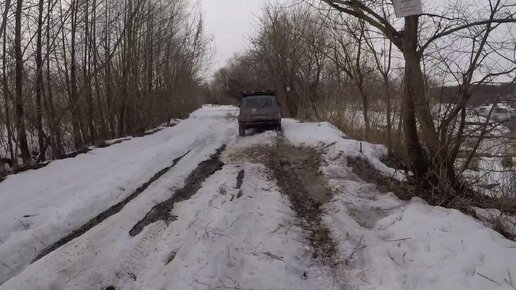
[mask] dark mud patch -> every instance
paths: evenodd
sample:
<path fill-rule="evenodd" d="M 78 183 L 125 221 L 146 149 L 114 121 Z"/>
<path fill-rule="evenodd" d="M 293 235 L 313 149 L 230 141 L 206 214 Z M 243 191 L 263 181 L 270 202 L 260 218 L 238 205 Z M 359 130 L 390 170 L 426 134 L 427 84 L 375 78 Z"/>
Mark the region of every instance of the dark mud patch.
<path fill-rule="evenodd" d="M 241 189 L 242 183 L 243 185 L 243 181 L 245 174 L 245 170 L 241 170 L 237 175 L 237 180 L 236 187 L 237 189 Z"/>
<path fill-rule="evenodd" d="M 321 260 L 325 265 L 334 268 L 338 263 L 335 259 L 337 250 L 336 245 L 332 238 L 329 229 L 322 222 L 322 213 L 321 206 L 332 198 L 332 194 L 327 181 L 320 169 L 322 161 L 321 152 L 313 148 L 292 146 L 280 140 L 275 147 L 268 147 L 266 165 L 271 171 L 273 176 L 277 181 L 282 193 L 288 197 L 291 203 L 291 207 L 302 221 L 303 228 L 309 234 L 308 239 L 314 251 L 313 257 Z"/>
<path fill-rule="evenodd" d="M 122 138 L 118 140 L 114 141 L 112 141 L 104 140 L 99 142 L 94 146 L 97 148 L 105 148 L 109 147 L 113 145 L 120 144 L 126 141 L 131 140 L 131 138 L 129 137 L 125 138 Z"/>
<path fill-rule="evenodd" d="M 221 154 L 225 149 L 225 145 L 216 150 L 216 152 L 210 158 L 200 163 L 197 168 L 193 170 L 191 174 L 187 178 L 183 187 L 175 191 L 172 197 L 158 204 L 152 208 L 150 212 L 129 231 L 130 235 L 134 237 L 143 231 L 146 226 L 159 221 L 169 222 L 178 218 L 170 214 L 176 202 L 184 201 L 189 199 L 200 189 L 203 182 L 209 177 L 221 169 L 225 165 L 220 159 Z"/>
<path fill-rule="evenodd" d="M 402 155 L 398 154 L 394 154 L 390 155 L 386 155 L 381 157 L 380 160 L 381 162 L 389 167 L 405 173 L 405 174 L 409 172 L 410 171 Z"/>
<path fill-rule="evenodd" d="M 177 252 L 173 251 L 167 256 L 166 261 L 165 265 L 166 264 L 167 265 L 171 263 L 174 259 L 176 256 Z"/>
<path fill-rule="evenodd" d="M 239 189 L 239 191 L 237 195 L 236 196 L 237 199 L 241 198 L 243 195 L 243 191 L 241 189 L 243 182 L 243 181 L 245 174 L 245 170 L 242 169 L 238 174 L 236 179 L 237 179 L 236 189 Z"/>
<path fill-rule="evenodd" d="M 386 176 L 381 172 L 372 166 L 367 160 L 360 158 L 349 158 L 348 156 L 347 161 L 348 166 L 352 168 L 353 171 L 359 178 L 368 183 L 376 184 L 378 191 L 382 193 L 392 192 L 396 194 L 401 200 L 409 200 L 416 195 L 417 188 L 409 183 L 402 182 L 390 177 Z"/>
<path fill-rule="evenodd" d="M 59 248 L 65 244 L 76 238 L 80 236 L 92 228 L 123 209 L 123 207 L 137 197 L 144 191 L 153 183 L 170 170 L 184 157 L 191 151 L 188 152 L 180 156 L 173 160 L 171 165 L 167 167 L 162 169 L 146 182 L 139 187 L 127 197 L 125 199 L 114 205 L 97 216 L 89 221 L 85 224 L 71 233 L 50 246 L 44 249 L 33 261 L 34 262 L 38 260 Z"/>

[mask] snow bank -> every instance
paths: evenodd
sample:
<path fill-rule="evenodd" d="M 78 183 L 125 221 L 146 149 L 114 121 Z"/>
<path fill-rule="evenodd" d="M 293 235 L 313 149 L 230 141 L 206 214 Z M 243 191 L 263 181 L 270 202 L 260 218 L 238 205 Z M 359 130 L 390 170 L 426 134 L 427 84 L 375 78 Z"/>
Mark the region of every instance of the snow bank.
<path fill-rule="evenodd" d="M 331 125 L 323 123 L 300 123 L 287 119 L 284 124 L 286 136 L 292 143 L 328 147 L 325 157 L 327 164 L 323 168 L 331 186 L 336 195 L 332 201 L 324 206 L 325 215 L 324 220 L 338 244 L 340 258 L 352 289 L 451 289 L 514 289 L 516 285 L 516 243 L 505 238 L 480 222 L 458 211 L 430 206 L 423 201 L 417 198 L 405 203 L 396 198 L 392 193 L 386 194 L 379 193 L 375 185 L 365 183 L 352 173 L 351 168 L 346 167 L 346 157 L 364 157 L 378 169 L 387 174 L 397 174 L 380 162 L 379 157 L 385 153 L 384 147 L 363 142 L 360 152 L 360 142 L 343 138 L 343 134 Z"/>
<path fill-rule="evenodd" d="M 315 147 L 318 146 L 328 147 L 328 154 L 342 154 L 348 157 L 356 158 L 359 157 L 366 159 L 377 169 L 386 175 L 400 180 L 404 180 L 404 175 L 400 172 L 392 168 L 388 167 L 380 161 L 380 157 L 387 155 L 387 149 L 382 145 L 368 143 L 350 139 L 341 131 L 331 124 L 326 122 L 318 123 L 301 123 L 295 120 L 289 119 L 284 119 L 283 122 L 284 133 L 288 140 L 297 145 L 303 145 Z"/>

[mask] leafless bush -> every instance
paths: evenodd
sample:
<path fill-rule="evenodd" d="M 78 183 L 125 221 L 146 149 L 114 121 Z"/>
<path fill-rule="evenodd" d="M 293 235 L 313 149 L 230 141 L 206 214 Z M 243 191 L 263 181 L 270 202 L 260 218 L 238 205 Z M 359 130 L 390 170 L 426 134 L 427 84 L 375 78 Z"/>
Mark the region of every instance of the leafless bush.
<path fill-rule="evenodd" d="M 0 48 L 0 157 L 8 157 L 17 165 L 20 155 L 23 168 L 50 159 L 60 158 L 67 152 L 94 144 L 102 140 L 138 133 L 166 122 L 175 117 L 183 117 L 204 102 L 198 97 L 203 86 L 202 82 L 210 56 L 209 41 L 205 36 L 202 18 L 199 7 L 187 0 L 158 1 L 154 0 L 101 1 L 95 0 L 81 0 L 61 1 L 53 0 L 25 1 L 0 1 L 0 40 L 3 44 Z"/>

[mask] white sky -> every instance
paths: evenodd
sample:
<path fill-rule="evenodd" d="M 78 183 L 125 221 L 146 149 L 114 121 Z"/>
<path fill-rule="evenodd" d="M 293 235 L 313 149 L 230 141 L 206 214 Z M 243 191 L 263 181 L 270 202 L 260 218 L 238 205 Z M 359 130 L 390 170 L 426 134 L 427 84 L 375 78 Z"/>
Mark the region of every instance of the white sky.
<path fill-rule="evenodd" d="M 226 64 L 226 61 L 237 52 L 243 51 L 249 45 L 249 36 L 252 31 L 252 26 L 256 23 L 257 19 L 266 0 L 201 0 L 203 15 L 205 20 L 207 32 L 214 36 L 214 41 L 213 45 L 216 51 L 213 67 L 209 70 L 212 72 Z"/>

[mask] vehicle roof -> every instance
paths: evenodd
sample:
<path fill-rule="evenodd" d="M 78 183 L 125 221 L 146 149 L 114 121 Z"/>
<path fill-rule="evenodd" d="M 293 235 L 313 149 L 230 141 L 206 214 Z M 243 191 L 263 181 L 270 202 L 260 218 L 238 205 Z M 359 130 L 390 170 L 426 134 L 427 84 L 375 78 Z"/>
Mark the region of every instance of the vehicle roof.
<path fill-rule="evenodd" d="M 245 91 L 241 92 L 241 97 L 243 98 L 253 96 L 255 96 L 270 95 L 275 96 L 275 92 L 272 90 L 263 90 L 261 91 Z"/>

